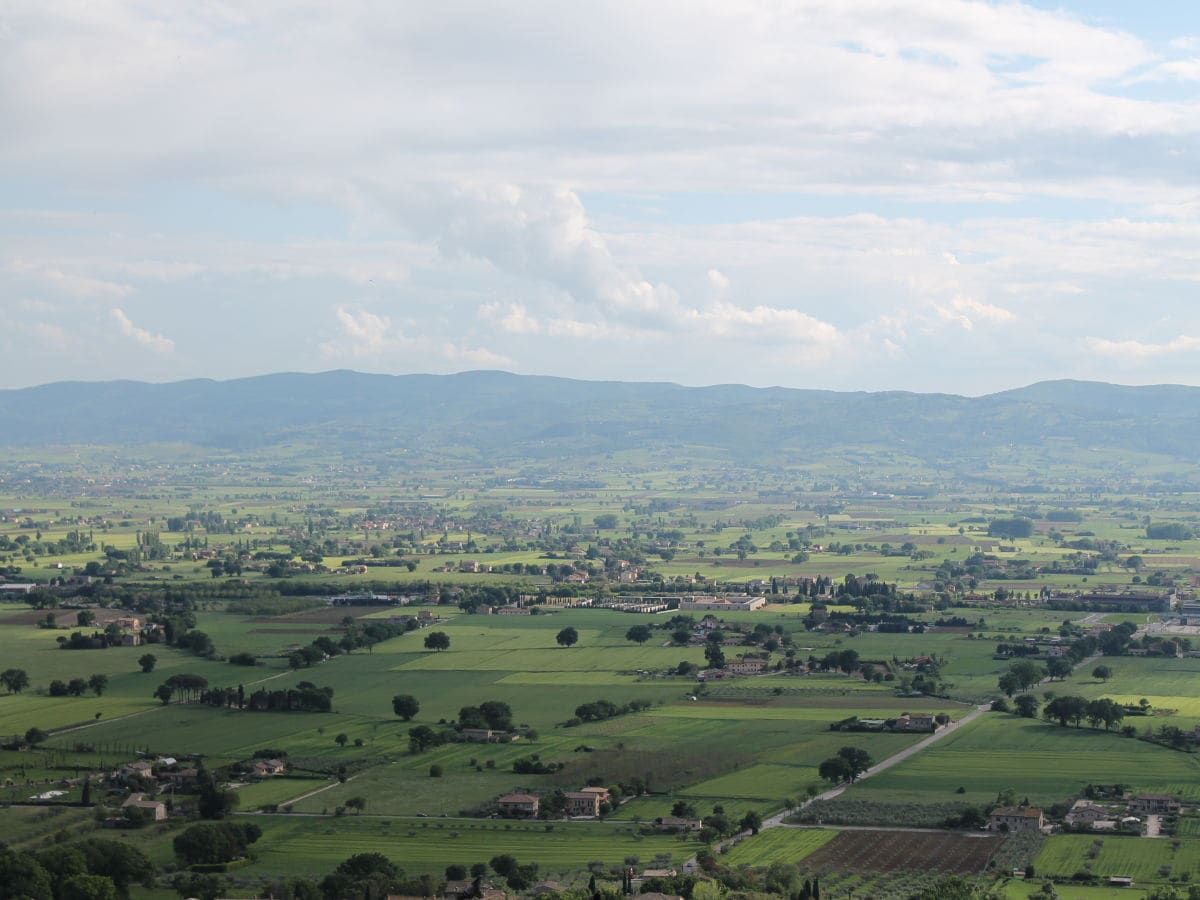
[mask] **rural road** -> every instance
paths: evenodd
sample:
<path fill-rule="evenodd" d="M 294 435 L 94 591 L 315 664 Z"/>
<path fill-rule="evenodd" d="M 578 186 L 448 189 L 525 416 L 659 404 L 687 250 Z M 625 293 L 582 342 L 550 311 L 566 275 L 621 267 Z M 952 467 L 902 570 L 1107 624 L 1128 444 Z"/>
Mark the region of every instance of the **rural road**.
<path fill-rule="evenodd" d="M 913 745 L 873 765 L 858 777 L 856 783 L 880 773 L 902 762 L 959 729 L 980 716 L 990 708 L 990 702 L 977 706 L 960 719 L 942 728 Z M 804 828 L 813 826 L 793 825 L 783 822 L 795 810 L 787 809 L 763 821 L 760 831 L 778 827 L 793 828 Z M 804 807 L 815 800 L 829 800 L 841 795 L 851 784 L 843 783 L 806 801 Z M 719 853 L 728 847 L 751 835 L 747 830 L 714 845 L 714 852 Z M 683 864 L 684 871 L 695 871 L 696 860 L 693 856 Z M 911 831 L 915 829 L 899 828 L 896 830 Z"/>
<path fill-rule="evenodd" d="M 877 763 L 858 776 L 855 783 L 871 777 L 906 760 L 915 754 L 947 736 L 973 720 L 989 709 L 990 702 L 978 706 L 958 720 L 936 731 L 917 743 Z M 843 783 L 810 799 L 805 805 L 815 800 L 829 800 L 841 795 L 851 784 Z M 763 821 L 763 828 L 786 827 L 783 820 L 791 814 L 791 810 L 785 810 Z"/>

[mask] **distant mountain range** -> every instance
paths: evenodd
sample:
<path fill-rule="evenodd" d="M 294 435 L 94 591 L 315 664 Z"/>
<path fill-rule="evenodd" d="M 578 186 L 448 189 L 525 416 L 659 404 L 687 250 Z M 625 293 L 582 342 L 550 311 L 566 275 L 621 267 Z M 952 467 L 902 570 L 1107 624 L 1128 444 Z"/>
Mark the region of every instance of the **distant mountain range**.
<path fill-rule="evenodd" d="M 68 382 L 0 392 L 0 446 L 20 448 L 61 445 L 141 446 L 182 443 L 210 451 L 266 451 L 283 446 L 313 446 L 347 454 L 403 449 L 485 461 L 587 456 L 626 450 L 680 448 L 731 461 L 756 463 L 834 451 L 840 446 L 902 448 L 903 454 L 929 460 L 1004 448 L 1074 448 L 1160 454 L 1191 463 L 1200 457 L 1200 388 L 1168 385 L 1136 387 L 1077 381 L 1051 381 L 977 398 L 902 392 L 841 392 L 727 385 L 693 388 L 666 383 L 598 382 L 482 371 L 448 375 L 390 376 L 334 371 L 317 374 L 282 373 L 227 381 L 192 380 L 163 384 L 122 381 L 98 383 Z"/>

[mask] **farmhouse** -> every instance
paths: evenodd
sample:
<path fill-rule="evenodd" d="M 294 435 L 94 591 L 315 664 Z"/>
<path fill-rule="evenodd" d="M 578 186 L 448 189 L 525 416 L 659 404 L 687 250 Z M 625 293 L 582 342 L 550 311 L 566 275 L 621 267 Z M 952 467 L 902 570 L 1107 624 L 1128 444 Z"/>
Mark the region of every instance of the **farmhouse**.
<path fill-rule="evenodd" d="M 151 779 L 153 772 L 153 765 L 145 761 L 139 761 L 122 766 L 118 771 L 118 774 L 122 780 L 127 781 L 137 778 Z"/>
<path fill-rule="evenodd" d="M 1074 826 L 1081 825 L 1090 826 L 1099 821 L 1111 819 L 1111 813 L 1091 800 L 1081 799 L 1075 802 L 1065 817 L 1066 824 Z"/>
<path fill-rule="evenodd" d="M 526 616 L 531 615 L 531 610 L 527 608 L 515 606 L 502 606 L 494 609 L 494 615 L 522 615 Z"/>
<path fill-rule="evenodd" d="M 1129 804 L 1129 811 L 1136 815 L 1175 815 L 1179 813 L 1181 808 L 1180 802 L 1169 794 L 1137 794 Z"/>
<path fill-rule="evenodd" d="M 763 673 L 767 667 L 768 661 L 762 658 L 746 657 L 727 662 L 725 669 L 729 674 L 738 675 L 758 675 Z"/>
<path fill-rule="evenodd" d="M 585 787 L 581 789 L 580 793 L 588 793 L 596 795 L 599 799 L 600 803 L 611 803 L 611 795 L 609 789 L 602 787 Z"/>
<path fill-rule="evenodd" d="M 1026 831 L 1040 831 L 1044 825 L 1044 819 L 1042 809 L 1034 807 L 1002 807 L 993 811 L 989 818 L 989 829 L 995 831 L 1021 832 Z"/>
<path fill-rule="evenodd" d="M 132 793 L 122 804 L 122 809 L 132 808 L 146 810 L 154 821 L 164 821 L 167 817 L 167 811 L 164 803 L 145 799 L 145 795 L 141 793 Z"/>
<path fill-rule="evenodd" d="M 495 730 L 484 728 L 463 728 L 460 733 L 461 737 L 467 742 L 480 743 L 503 743 L 508 741 L 510 738 L 508 731 Z"/>
<path fill-rule="evenodd" d="M 599 794 L 583 791 L 563 792 L 566 799 L 565 813 L 569 816 L 599 817 L 601 800 Z"/>
<path fill-rule="evenodd" d="M 679 602 L 679 611 L 714 611 L 718 612 L 739 611 L 753 611 L 762 608 L 766 603 L 765 597 L 743 597 L 739 598 L 725 597 L 707 597 L 696 595 Z"/>
<path fill-rule="evenodd" d="M 906 713 L 895 719 L 891 726 L 891 730 L 902 732 L 919 732 L 928 733 L 936 731 L 938 727 L 937 719 L 933 715 L 925 714 L 910 714 Z"/>
<path fill-rule="evenodd" d="M 25 595 L 30 593 L 39 586 L 36 584 L 20 583 L 18 584 L 0 584 L 0 592 L 4 592 L 5 595 Z"/>
<path fill-rule="evenodd" d="M 270 759 L 257 761 L 253 766 L 254 774 L 264 778 L 281 774 L 285 771 L 286 767 L 284 762 L 278 759 Z"/>
<path fill-rule="evenodd" d="M 540 810 L 540 799 L 534 795 L 514 793 L 502 796 L 497 799 L 497 805 L 500 815 L 512 818 L 536 818 Z"/>
<path fill-rule="evenodd" d="M 657 830 L 664 832 L 674 832 L 685 831 L 689 832 L 700 831 L 703 825 L 702 819 L 698 818 L 693 818 L 669 816 L 666 816 L 655 819 Z"/>

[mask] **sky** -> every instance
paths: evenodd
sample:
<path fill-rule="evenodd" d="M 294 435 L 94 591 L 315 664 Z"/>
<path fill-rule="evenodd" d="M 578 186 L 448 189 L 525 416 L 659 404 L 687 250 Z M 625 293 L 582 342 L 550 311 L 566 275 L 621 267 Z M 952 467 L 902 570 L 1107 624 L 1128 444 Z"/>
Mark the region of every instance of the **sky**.
<path fill-rule="evenodd" d="M 970 2 L 963 0 L 804 0 L 382 3 L 375 0 L 154 3 L 150 0 L 0 0 L 0 389 L 67 380 L 233 378 L 278 371 L 454 372 L 481 368 L 589 379 L 981 394 L 1054 378 L 1200 385 L 1200 3 Z"/>

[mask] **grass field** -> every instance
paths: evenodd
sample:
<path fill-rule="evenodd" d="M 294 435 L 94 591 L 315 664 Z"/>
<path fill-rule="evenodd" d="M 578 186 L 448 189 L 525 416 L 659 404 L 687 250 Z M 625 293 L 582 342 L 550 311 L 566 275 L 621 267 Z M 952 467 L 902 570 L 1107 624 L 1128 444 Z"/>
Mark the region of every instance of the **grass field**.
<path fill-rule="evenodd" d="M 1189 798 L 1200 798 L 1200 762 L 1195 757 L 1113 734 L 1086 728 L 1064 728 L 1005 714 L 989 713 L 912 758 L 854 787 L 847 795 L 867 799 L 909 802 L 959 800 L 978 804 L 992 801 L 1000 791 L 1011 789 L 1036 804 L 1053 804 L 1078 794 L 1087 783 L 1125 783 L 1144 791 L 1177 793 Z"/>
<path fill-rule="evenodd" d="M 1200 841 L 1189 839 L 1179 840 L 1116 836 L 1057 835 L 1050 837 L 1034 862 L 1039 875 L 1068 877 L 1079 871 L 1087 871 L 1099 877 L 1121 876 L 1132 877 L 1139 884 L 1166 882 L 1173 877 L 1194 880 L 1200 876 Z M 1090 852 L 1094 846 L 1099 849 L 1093 857 Z"/>
<path fill-rule="evenodd" d="M 837 830 L 778 828 L 768 830 L 735 844 L 722 860 L 734 865 L 767 866 L 777 862 L 790 863 L 800 863 L 808 856 L 837 836 Z"/>

